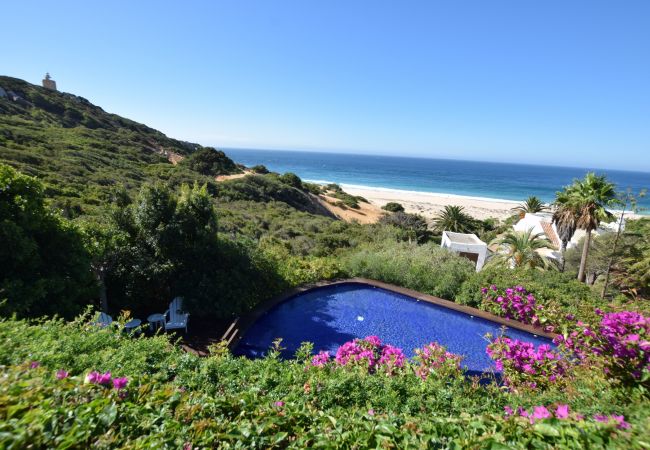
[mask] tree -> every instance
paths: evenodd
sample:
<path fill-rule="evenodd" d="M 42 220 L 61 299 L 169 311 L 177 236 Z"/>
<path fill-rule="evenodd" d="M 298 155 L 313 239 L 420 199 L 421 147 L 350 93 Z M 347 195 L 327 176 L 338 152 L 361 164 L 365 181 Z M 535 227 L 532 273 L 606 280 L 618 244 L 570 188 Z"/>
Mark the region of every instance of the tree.
<path fill-rule="evenodd" d="M 590 172 L 585 177 L 583 180 L 574 180 L 573 184 L 565 188 L 564 192 L 562 196 L 566 195 L 565 199 L 566 207 L 575 212 L 576 216 L 576 227 L 585 230 L 586 233 L 585 244 L 583 248 L 580 267 L 578 275 L 578 279 L 584 282 L 585 278 L 585 271 L 591 239 L 591 233 L 598 228 L 601 221 L 611 219 L 613 216 L 606 208 L 619 203 L 615 189 L 615 185 L 607 181 L 605 175 L 599 176 Z"/>
<path fill-rule="evenodd" d="M 547 208 L 544 204 L 538 197 L 534 196 L 529 196 L 523 203 L 516 207 L 511 210 L 513 212 L 519 214 L 520 218 L 524 217 L 526 213 L 534 213 L 541 212 L 547 210 Z"/>
<path fill-rule="evenodd" d="M 604 299 L 608 288 L 611 269 L 615 255 L 616 255 L 618 243 L 621 235 L 626 210 L 629 206 L 635 212 L 639 211 L 637 195 L 636 197 L 629 188 L 626 192 L 620 194 L 619 200 L 623 206 L 617 225 L 616 237 L 614 241 L 612 251 L 607 266 L 605 277 L 605 279 L 601 293 L 601 299 Z M 638 196 L 640 198 L 644 197 L 646 193 L 643 189 Z"/>
<path fill-rule="evenodd" d="M 106 279 L 113 306 L 127 308 L 146 313 L 163 308 L 172 296 L 179 295 L 190 297 L 194 301 L 214 301 L 218 295 L 214 282 L 217 263 L 217 226 L 213 200 L 207 191 L 207 187 L 196 184 L 192 187 L 183 185 L 178 196 L 162 184 L 143 185 L 135 202 L 121 208 L 115 208 L 110 219 L 115 235 L 120 237 L 121 243 L 117 248 L 118 253 Z"/>
<path fill-rule="evenodd" d="M 106 286 L 106 276 L 112 269 L 117 261 L 120 246 L 124 245 L 125 234 L 119 232 L 115 227 L 94 221 L 87 221 L 82 223 L 81 229 L 84 241 L 85 247 L 90 256 L 90 265 L 99 289 L 99 293 L 100 307 L 103 312 L 108 312 L 109 308 L 107 291 Z"/>
<path fill-rule="evenodd" d="M 8 315 L 15 313 L 22 317 L 33 317 L 56 314 L 67 317 L 74 316 L 83 310 L 84 306 L 92 302 L 96 289 L 90 268 L 89 256 L 82 243 L 82 237 L 76 226 L 45 207 L 42 183 L 34 178 L 21 174 L 9 166 L 0 164 L 0 313 Z"/>
<path fill-rule="evenodd" d="M 510 231 L 500 238 L 496 239 L 490 243 L 499 245 L 498 253 L 490 259 L 490 265 L 503 265 L 513 268 L 519 268 L 523 267 L 530 268 L 544 269 L 553 267 L 553 263 L 547 258 L 541 255 L 538 250 L 546 248 L 551 248 L 552 244 L 548 240 L 544 238 L 542 233 L 533 234 L 533 228 L 523 232 Z"/>
<path fill-rule="evenodd" d="M 425 219 L 420 215 L 401 212 L 397 212 L 392 214 L 383 216 L 380 220 L 380 223 L 394 226 L 404 231 L 409 242 L 409 243 L 414 242 L 418 243 L 425 242 L 431 236 Z"/>
<path fill-rule="evenodd" d="M 223 152 L 210 147 L 197 150 L 183 159 L 181 163 L 193 170 L 207 176 L 214 176 L 226 174 L 242 172 L 233 161 Z"/>
<path fill-rule="evenodd" d="M 434 226 L 440 231 L 448 231 L 462 233 L 467 233 L 474 232 L 476 225 L 476 220 L 468 214 L 464 212 L 464 208 L 462 206 L 446 205 L 443 211 L 439 212 L 434 218 Z"/>
<path fill-rule="evenodd" d="M 567 246 L 575 233 L 576 227 L 576 218 L 577 214 L 573 206 L 569 203 L 567 194 L 563 192 L 558 192 L 554 205 L 555 207 L 552 218 L 552 223 L 555 224 L 556 228 L 561 244 L 560 252 L 561 252 L 560 270 L 564 272 L 565 266 L 565 254 Z"/>

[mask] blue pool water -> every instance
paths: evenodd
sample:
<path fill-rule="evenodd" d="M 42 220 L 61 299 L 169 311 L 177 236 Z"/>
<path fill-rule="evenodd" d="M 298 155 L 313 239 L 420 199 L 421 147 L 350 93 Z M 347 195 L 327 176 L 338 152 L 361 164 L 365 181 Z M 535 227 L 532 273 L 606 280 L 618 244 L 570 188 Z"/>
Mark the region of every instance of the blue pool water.
<path fill-rule="evenodd" d="M 468 370 L 483 372 L 494 368 L 493 362 L 486 354 L 486 333 L 498 334 L 501 328 L 499 324 L 416 299 L 390 291 L 359 283 L 346 283 L 312 290 L 295 296 L 271 309 L 249 328 L 235 349 L 235 354 L 257 357 L 263 356 L 276 338 L 281 337 L 285 356 L 291 357 L 303 342 L 313 342 L 315 351 L 325 350 L 334 355 L 340 345 L 355 338 L 376 335 L 384 342 L 402 348 L 408 357 L 414 356 L 414 349 L 431 342 L 437 342 L 446 346 L 451 352 L 465 356 L 463 364 Z M 510 337 L 532 342 L 536 345 L 552 343 L 548 339 L 510 328 L 505 333 Z"/>

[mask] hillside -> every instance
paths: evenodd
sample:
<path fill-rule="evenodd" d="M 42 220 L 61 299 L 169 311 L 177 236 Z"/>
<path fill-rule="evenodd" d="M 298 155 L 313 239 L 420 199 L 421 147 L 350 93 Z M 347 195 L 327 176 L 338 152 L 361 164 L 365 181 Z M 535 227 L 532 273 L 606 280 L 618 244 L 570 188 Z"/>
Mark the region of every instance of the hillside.
<path fill-rule="evenodd" d="M 0 87 L 8 94 L 0 97 L 0 161 L 8 164 L 29 175 L 36 176 L 47 184 L 46 195 L 53 199 L 53 206 L 61 209 L 69 216 L 93 213 L 97 206 L 109 199 L 110 187 L 122 185 L 130 192 L 147 180 L 165 180 L 174 185 L 191 181 L 212 182 L 214 178 L 181 165 L 174 169 L 174 164 L 201 149 L 200 145 L 173 139 L 145 125 L 105 111 L 84 98 L 71 94 L 48 90 L 15 78 L 0 76 Z M 221 152 L 224 162 L 222 174 L 236 173 L 241 170 Z"/>

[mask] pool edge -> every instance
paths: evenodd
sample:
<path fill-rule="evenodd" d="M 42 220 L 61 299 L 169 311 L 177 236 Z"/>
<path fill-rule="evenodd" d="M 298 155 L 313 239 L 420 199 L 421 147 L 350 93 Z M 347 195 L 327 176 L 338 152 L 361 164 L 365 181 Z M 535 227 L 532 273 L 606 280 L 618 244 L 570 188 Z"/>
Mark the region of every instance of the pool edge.
<path fill-rule="evenodd" d="M 481 310 L 406 288 L 375 280 L 360 278 L 350 278 L 330 281 L 324 281 L 303 285 L 292 289 L 259 304 L 247 314 L 234 320 L 222 337 L 222 341 L 226 341 L 229 349 L 234 349 L 246 332 L 262 315 L 275 306 L 296 296 L 303 293 L 327 287 L 345 284 L 361 284 L 368 285 L 403 295 L 472 316 L 484 319 L 511 328 L 530 333 L 537 336 L 553 339 L 558 334 L 546 332 L 541 328 L 515 321 L 509 320 Z"/>

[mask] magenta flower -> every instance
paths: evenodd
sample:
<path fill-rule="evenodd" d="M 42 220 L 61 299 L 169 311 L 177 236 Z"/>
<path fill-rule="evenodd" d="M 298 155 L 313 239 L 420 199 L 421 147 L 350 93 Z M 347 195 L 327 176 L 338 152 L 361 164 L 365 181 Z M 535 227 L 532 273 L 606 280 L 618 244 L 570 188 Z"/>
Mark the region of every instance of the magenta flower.
<path fill-rule="evenodd" d="M 111 382 L 112 377 L 111 376 L 111 372 L 109 371 L 105 373 L 100 375 L 98 382 L 99 384 L 104 385 L 109 385 Z"/>
<path fill-rule="evenodd" d="M 536 420 L 549 418 L 551 417 L 551 413 L 550 412 L 546 407 L 542 406 L 535 406 L 533 410 L 532 418 Z"/>
<path fill-rule="evenodd" d="M 277 407 L 280 408 L 284 406 L 286 404 L 282 401 L 277 401 L 273 404 Z"/>
<path fill-rule="evenodd" d="M 363 340 L 365 341 L 374 347 L 379 347 L 383 344 L 382 343 L 379 337 L 374 335 L 370 336 L 368 336 Z"/>
<path fill-rule="evenodd" d="M 616 423 L 617 428 L 622 429 L 630 429 L 630 424 L 625 421 L 623 415 L 613 415 L 609 416 L 602 414 L 597 414 L 592 417 L 597 421 L 603 423 Z"/>
<path fill-rule="evenodd" d="M 512 416 L 514 413 L 513 409 L 509 406 L 505 406 L 504 409 L 505 415 L 508 416 Z"/>
<path fill-rule="evenodd" d="M 329 362 L 330 358 L 330 353 L 326 351 L 322 351 L 313 357 L 311 361 L 311 365 L 317 367 L 321 367 L 325 365 Z"/>
<path fill-rule="evenodd" d="M 90 371 L 85 378 L 85 382 L 87 383 L 94 384 L 98 384 L 99 379 L 101 375 L 99 372 L 95 371 Z"/>
<path fill-rule="evenodd" d="M 86 376 L 85 383 L 104 385 L 109 385 L 111 382 L 111 372 L 109 371 L 103 374 L 96 371 L 92 371 Z"/>
<path fill-rule="evenodd" d="M 373 410 L 372 408 L 368 410 L 368 415 L 373 416 L 374 416 L 375 413 L 374 408 Z"/>
<path fill-rule="evenodd" d="M 120 378 L 114 378 L 112 381 L 113 386 L 115 389 L 120 390 L 127 386 L 128 380 L 125 376 Z"/>
<path fill-rule="evenodd" d="M 63 379 L 68 378 L 69 374 L 67 371 L 63 370 L 58 370 L 56 373 L 56 378 L 60 380 Z"/>
<path fill-rule="evenodd" d="M 30 368 L 33 369 L 38 368 L 40 366 L 40 362 L 36 361 L 32 361 L 30 364 Z"/>
<path fill-rule="evenodd" d="M 628 429 L 632 426 L 624 420 L 624 416 L 622 415 L 612 415 L 611 418 L 613 421 L 617 422 L 617 428 L 622 429 Z"/>
<path fill-rule="evenodd" d="M 555 417 L 559 419 L 567 419 L 569 416 L 569 406 L 565 404 L 561 405 L 558 405 L 555 412 Z"/>

